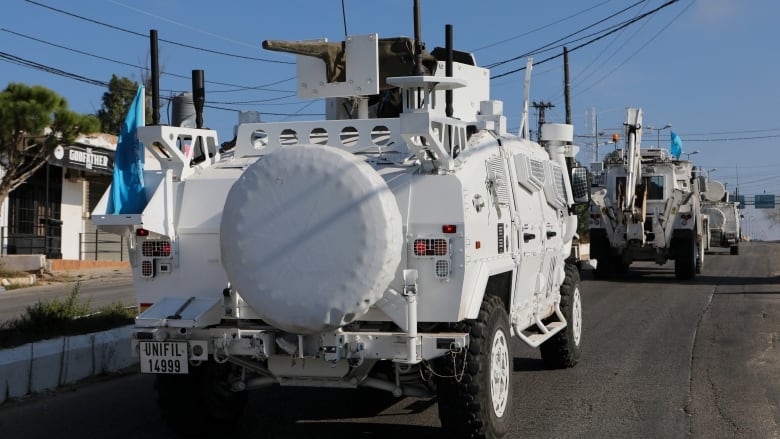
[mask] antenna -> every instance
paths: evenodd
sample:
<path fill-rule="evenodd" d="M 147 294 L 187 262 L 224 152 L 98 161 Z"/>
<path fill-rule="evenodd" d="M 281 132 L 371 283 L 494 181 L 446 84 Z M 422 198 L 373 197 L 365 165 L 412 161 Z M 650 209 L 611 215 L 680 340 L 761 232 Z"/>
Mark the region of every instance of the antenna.
<path fill-rule="evenodd" d="M 196 111 L 196 128 L 201 129 L 203 126 L 203 110 L 205 102 L 205 89 L 204 70 L 192 70 L 192 80 L 194 103 Z"/>
<path fill-rule="evenodd" d="M 415 62 L 414 73 L 415 76 L 423 76 L 427 74 L 427 72 L 422 62 L 422 53 L 425 48 L 423 41 L 422 43 L 421 30 L 420 5 L 420 0 L 414 0 L 414 33 L 415 45 L 414 64 Z"/>
<path fill-rule="evenodd" d="M 152 105 L 152 125 L 159 125 L 160 121 L 160 103 L 160 95 L 159 82 L 160 76 L 158 54 L 158 35 L 156 29 L 150 29 L 150 47 L 151 69 Z"/>
<path fill-rule="evenodd" d="M 530 132 L 528 120 L 529 104 L 530 86 L 531 74 L 533 66 L 533 58 L 529 57 L 527 61 L 524 88 L 524 92 L 523 107 L 518 135 L 523 139 L 530 140 Z"/>
<path fill-rule="evenodd" d="M 346 39 L 348 35 L 347 26 L 346 16 L 345 7 L 345 0 L 341 0 L 342 12 L 345 39 Z"/>

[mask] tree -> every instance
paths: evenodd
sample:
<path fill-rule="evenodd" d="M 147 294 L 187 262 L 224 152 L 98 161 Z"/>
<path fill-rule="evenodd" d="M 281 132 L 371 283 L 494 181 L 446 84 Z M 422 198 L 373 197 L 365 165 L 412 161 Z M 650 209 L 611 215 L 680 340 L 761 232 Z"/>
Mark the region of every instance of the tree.
<path fill-rule="evenodd" d="M 97 111 L 96 115 L 100 122 L 101 132 L 117 135 L 119 134 L 128 110 L 134 98 L 138 88 L 138 83 L 125 77 L 120 78 L 112 74 L 108 87 L 108 91 L 103 94 L 102 99 L 103 103 L 101 108 Z"/>
<path fill-rule="evenodd" d="M 4 172 L 0 181 L 0 204 L 4 201 L 8 194 L 22 184 L 46 163 L 55 148 L 59 145 L 72 143 L 79 133 L 95 133 L 99 127 L 99 121 L 92 115 L 82 115 L 69 110 L 66 100 L 53 91 L 41 86 L 29 86 L 18 83 L 10 83 L 0 94 L 0 165 Z"/>

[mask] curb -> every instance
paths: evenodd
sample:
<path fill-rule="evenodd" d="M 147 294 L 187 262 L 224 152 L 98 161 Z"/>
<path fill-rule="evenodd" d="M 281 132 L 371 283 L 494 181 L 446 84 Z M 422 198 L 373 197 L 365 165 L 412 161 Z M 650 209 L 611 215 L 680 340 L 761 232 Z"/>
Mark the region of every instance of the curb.
<path fill-rule="evenodd" d="M 95 333 L 51 339 L 27 344 L 10 349 L 0 350 L 0 404 L 11 398 L 16 398 L 57 388 L 66 384 L 71 384 L 91 376 L 115 372 L 138 363 L 137 357 L 133 356 L 130 347 L 130 339 L 135 326 L 130 325 L 118 328 Z"/>

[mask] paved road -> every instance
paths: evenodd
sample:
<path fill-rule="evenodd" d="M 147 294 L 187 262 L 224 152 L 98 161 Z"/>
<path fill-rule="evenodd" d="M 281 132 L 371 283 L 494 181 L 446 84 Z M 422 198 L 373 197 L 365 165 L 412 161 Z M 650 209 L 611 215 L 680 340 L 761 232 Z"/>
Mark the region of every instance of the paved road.
<path fill-rule="evenodd" d="M 570 370 L 544 371 L 538 352 L 515 344 L 515 419 L 510 438 L 780 438 L 780 272 L 780 244 L 751 243 L 742 245 L 740 256 L 717 253 L 706 258 L 704 273 L 691 282 L 676 282 L 671 265 L 635 264 L 625 278 L 609 281 L 583 280 L 583 292 L 585 345 L 580 365 Z M 275 389 L 252 394 L 238 434 L 230 437 L 269 439 L 358 437 L 365 438 L 439 438 L 435 399 L 398 399 L 376 392 L 313 391 L 308 389 Z M 163 438 L 172 436 L 155 409 L 151 377 L 134 374 L 91 382 L 52 394 L 0 406 L 0 430 L 3 438 L 139 438 Z"/>
<path fill-rule="evenodd" d="M 83 300 L 89 300 L 91 305 L 95 309 L 118 302 L 128 306 L 135 305 L 135 292 L 132 282 L 132 276 L 129 268 L 102 268 L 68 273 L 67 281 L 0 292 L 0 324 L 16 317 L 25 312 L 26 307 L 37 302 L 67 297 L 75 287 L 79 287 L 79 297 Z M 57 277 L 63 278 L 62 274 Z"/>

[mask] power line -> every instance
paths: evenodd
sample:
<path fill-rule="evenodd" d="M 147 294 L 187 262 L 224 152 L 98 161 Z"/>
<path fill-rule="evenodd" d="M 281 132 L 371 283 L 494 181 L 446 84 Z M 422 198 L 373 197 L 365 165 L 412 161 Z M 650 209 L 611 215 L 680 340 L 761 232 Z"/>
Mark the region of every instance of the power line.
<path fill-rule="evenodd" d="M 568 50 L 570 53 L 585 47 L 596 42 L 629 26 L 679 1 L 680 0 L 670 0 L 662 5 L 646 13 L 640 15 L 630 20 L 625 21 L 623 24 L 612 28 L 607 32 L 580 45 Z M 525 70 L 526 66 L 493 76 L 489 79 L 496 79 Z M 562 54 L 558 54 L 534 63 L 537 65 L 545 63 L 562 56 Z"/>
<path fill-rule="evenodd" d="M 44 44 L 90 57 L 130 67 L 137 68 L 144 71 L 149 71 L 147 67 L 129 63 L 83 51 L 54 43 L 17 32 L 11 30 L 6 28 L 0 28 L 1 31 Z M 245 91 L 251 89 L 265 91 L 290 93 L 290 90 L 267 89 L 266 86 L 248 86 L 207 80 L 206 83 L 237 88 L 230 91 Z M 170 72 L 163 73 L 173 77 L 190 80 L 190 76 L 183 75 Z M 294 78 L 290 78 L 272 84 L 280 83 Z M 214 92 L 221 92 L 219 91 L 211 91 Z"/>
<path fill-rule="evenodd" d="M 575 94 L 580 95 L 603 81 L 627 63 L 666 30 L 670 26 L 682 16 L 693 4 L 697 0 L 693 0 L 668 23 L 657 32 L 633 53 L 621 63 L 606 74 L 601 78 L 589 86 L 583 89 L 578 88 Z"/>
<path fill-rule="evenodd" d="M 53 11 L 115 30 L 142 37 L 148 39 L 148 35 L 130 30 L 72 13 L 47 5 L 31 0 L 24 0 L 27 2 L 40 7 L 48 9 Z M 276 60 L 246 56 L 213 50 L 173 41 L 160 38 L 159 41 L 178 46 L 205 52 L 229 57 L 280 64 L 296 64 L 293 62 Z"/>
<path fill-rule="evenodd" d="M 702 139 L 691 139 L 687 138 L 683 141 L 688 142 L 708 142 L 731 141 L 754 140 L 763 139 L 776 138 L 780 137 L 780 134 L 776 135 L 757 136 L 745 137 L 722 138 Z"/>
<path fill-rule="evenodd" d="M 73 73 L 65 71 L 49 66 L 44 65 L 33 61 L 18 57 L 8 53 L 0 51 L 0 59 L 5 60 L 14 64 L 31 68 L 86 83 L 103 87 L 108 87 L 108 82 L 98 80 L 86 77 Z"/>
<path fill-rule="evenodd" d="M 561 45 L 553 46 L 556 44 L 582 32 L 598 25 L 640 4 L 648 0 L 641 0 L 609 16 L 576 31 L 534 50 L 528 52 L 505 60 L 492 63 L 487 65 L 486 68 L 493 68 L 507 63 L 525 58 L 529 56 L 551 50 L 560 46 Z M 605 31 L 602 30 L 584 37 L 585 38 Z"/>
<path fill-rule="evenodd" d="M 476 52 L 515 40 L 534 33 L 552 26 L 569 20 L 570 19 L 580 15 L 612 1 L 613 0 L 606 0 L 588 8 L 582 10 L 566 17 L 541 26 L 531 30 L 488 44 L 471 50 L 470 52 L 477 53 Z"/>
<path fill-rule="evenodd" d="M 90 78 L 39 63 L 4 52 L 0 51 L 0 61 L 5 61 L 14 64 L 42 71 L 48 73 L 72 79 L 89 84 L 99 86 L 103 88 L 108 88 L 109 84 L 108 82 Z M 295 117 L 298 116 L 318 116 L 323 114 L 317 113 L 316 114 L 310 113 L 306 114 L 290 113 L 279 113 L 261 112 L 264 114 Z M 212 101 L 207 101 L 205 107 L 210 108 L 228 111 L 238 112 L 242 110 L 220 107 L 212 105 Z M 173 94 L 181 93 L 181 91 L 167 89 L 163 91 Z M 173 98 L 162 98 L 170 101 Z M 284 98 L 290 97 L 286 95 Z"/>

